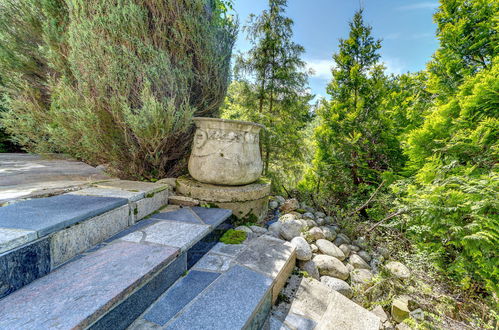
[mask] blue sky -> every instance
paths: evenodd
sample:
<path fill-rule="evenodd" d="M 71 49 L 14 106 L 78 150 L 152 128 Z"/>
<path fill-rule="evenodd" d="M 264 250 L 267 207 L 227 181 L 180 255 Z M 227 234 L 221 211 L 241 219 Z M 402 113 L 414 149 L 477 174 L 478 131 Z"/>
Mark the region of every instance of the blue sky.
<path fill-rule="evenodd" d="M 330 69 L 332 65 L 332 54 L 337 51 L 338 39 L 348 37 L 348 23 L 362 1 L 365 21 L 373 27 L 373 36 L 382 39 L 381 55 L 388 72 L 396 73 L 413 72 L 423 69 L 438 45 L 438 41 L 435 36 L 436 26 L 432 20 L 432 16 L 438 6 L 438 1 L 410 0 L 289 0 L 286 15 L 294 20 L 294 41 L 304 46 L 306 51 L 303 58 L 315 72 L 309 82 L 313 93 L 318 97 L 327 97 L 325 89 L 331 78 Z M 250 13 L 258 14 L 269 5 L 267 0 L 235 0 L 235 10 L 238 15 L 242 27 L 246 22 Z M 250 46 L 241 28 L 235 47 L 235 51 L 246 51 Z"/>

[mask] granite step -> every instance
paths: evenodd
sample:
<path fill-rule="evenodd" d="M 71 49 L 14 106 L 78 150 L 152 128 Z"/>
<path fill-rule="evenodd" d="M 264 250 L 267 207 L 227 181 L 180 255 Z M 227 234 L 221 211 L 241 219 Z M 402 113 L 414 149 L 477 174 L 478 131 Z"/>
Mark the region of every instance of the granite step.
<path fill-rule="evenodd" d="M 119 180 L 102 182 L 93 187 L 57 196 L 20 201 L 0 208 L 0 298 L 49 273 L 78 254 L 105 240 L 128 227 L 167 204 L 169 191 L 167 185 Z"/>
<path fill-rule="evenodd" d="M 188 270 L 188 260 L 194 263 L 216 244 L 224 231 L 231 226 L 229 218 L 231 214 L 229 210 L 194 208 L 186 208 L 171 212 L 158 213 L 147 219 L 139 222 L 70 260 L 57 269 L 0 300 L 0 329 L 71 329 L 75 328 L 108 329 L 124 329 L 140 315 L 143 311 Z"/>
<path fill-rule="evenodd" d="M 271 307 L 295 265 L 295 249 L 290 244 L 278 239 L 265 235 L 242 244 L 228 245 L 219 242 L 202 258 L 196 263 L 186 276 L 181 278 L 163 294 L 128 328 L 131 329 L 259 329 L 264 323 L 270 312 Z"/>

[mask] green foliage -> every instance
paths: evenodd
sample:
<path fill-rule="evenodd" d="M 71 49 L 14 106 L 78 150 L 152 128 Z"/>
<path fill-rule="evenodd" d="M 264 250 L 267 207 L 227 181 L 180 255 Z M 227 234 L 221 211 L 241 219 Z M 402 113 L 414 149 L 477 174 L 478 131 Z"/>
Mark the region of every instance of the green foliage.
<path fill-rule="evenodd" d="M 151 178 L 180 172 L 190 144 L 192 115 L 215 116 L 223 100 L 228 82 L 230 57 L 235 35 L 235 25 L 226 12 L 227 2 L 210 1 L 209 7 L 204 0 L 180 0 L 164 2 L 125 0 L 111 4 L 107 1 L 53 0 L 23 2 L 4 0 L 0 23 L 3 27 L 0 37 L 2 41 L 0 71 L 9 73 L 7 112 L 1 121 L 14 138 L 29 150 L 65 152 L 93 164 L 108 163 L 121 177 Z"/>
<path fill-rule="evenodd" d="M 329 201 L 329 205 L 340 205 L 347 209 L 365 198 L 382 182 L 381 173 L 395 169 L 401 166 L 402 155 L 389 114 L 383 111 L 382 102 L 387 93 L 387 79 L 383 73 L 384 69 L 379 62 L 380 55 L 378 51 L 382 44 L 371 36 L 371 27 L 365 25 L 362 16 L 362 11 L 358 11 L 350 24 L 349 39 L 340 39 L 339 52 L 333 55 L 335 66 L 332 72 L 333 78 L 327 89 L 333 101 L 323 103 L 318 112 L 320 123 L 315 132 L 316 152 L 313 164 L 302 186 L 319 194 L 322 199 Z"/>
<path fill-rule="evenodd" d="M 240 244 L 245 241 L 247 236 L 246 232 L 232 229 L 227 230 L 220 239 L 220 242 L 227 244 Z"/>
<path fill-rule="evenodd" d="M 269 0 L 269 10 L 265 10 L 258 16 L 251 16 L 249 24 L 244 28 L 253 47 L 245 54 L 240 55 L 236 58 L 235 71 L 236 80 L 230 86 L 223 110 L 222 116 L 226 118 L 253 121 L 266 125 L 266 129 L 262 134 L 262 153 L 265 166 L 264 173 L 273 180 L 274 188 L 280 189 L 283 185 L 289 187 L 295 186 L 301 175 L 306 149 L 302 148 L 303 132 L 310 118 L 308 102 L 313 98 L 307 91 L 307 74 L 304 61 L 300 58 L 304 51 L 303 47 L 292 41 L 292 33 L 293 21 L 284 15 L 287 0 Z"/>

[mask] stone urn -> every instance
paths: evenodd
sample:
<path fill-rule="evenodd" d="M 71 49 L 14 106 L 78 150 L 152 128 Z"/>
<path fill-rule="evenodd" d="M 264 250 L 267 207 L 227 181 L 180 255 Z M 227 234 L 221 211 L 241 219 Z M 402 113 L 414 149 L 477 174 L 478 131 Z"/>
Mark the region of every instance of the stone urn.
<path fill-rule="evenodd" d="M 256 123 L 223 119 L 196 117 L 194 119 L 196 130 L 188 166 L 189 173 L 196 180 L 200 182 L 218 185 L 244 185 L 254 182 L 260 178 L 263 168 L 259 145 L 259 132 L 264 126 Z"/>

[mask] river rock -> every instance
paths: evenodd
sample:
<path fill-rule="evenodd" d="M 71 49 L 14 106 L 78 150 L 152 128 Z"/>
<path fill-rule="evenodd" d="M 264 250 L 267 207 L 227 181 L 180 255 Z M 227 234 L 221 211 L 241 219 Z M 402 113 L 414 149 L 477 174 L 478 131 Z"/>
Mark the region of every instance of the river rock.
<path fill-rule="evenodd" d="M 330 228 L 332 227 L 326 226 L 324 226 L 320 227 L 324 234 L 326 240 L 332 241 L 336 238 L 336 234 L 337 235 L 335 231 Z"/>
<path fill-rule="evenodd" d="M 326 223 L 324 219 L 325 218 L 318 218 L 315 220 L 319 226 L 322 226 L 326 224 Z"/>
<path fill-rule="evenodd" d="M 338 234 L 334 242 L 334 244 L 338 246 L 342 244 L 350 244 L 350 239 L 345 234 L 341 233 L 339 234 Z"/>
<path fill-rule="evenodd" d="M 333 218 L 331 216 L 327 216 L 324 218 L 327 224 L 332 224 L 333 222 Z"/>
<path fill-rule="evenodd" d="M 277 201 L 270 201 L 269 204 L 269 208 L 272 210 L 276 209 L 279 205 Z"/>
<path fill-rule="evenodd" d="M 302 271 L 306 271 L 308 274 L 308 275 L 317 280 L 321 279 L 320 278 L 320 275 L 317 266 L 313 260 L 308 260 L 310 261 L 298 261 L 298 266 Z"/>
<path fill-rule="evenodd" d="M 310 246 L 313 254 L 314 253 L 315 253 L 319 251 L 318 247 L 314 244 L 310 244 Z"/>
<path fill-rule="evenodd" d="M 372 258 L 366 251 L 362 250 L 360 251 L 357 252 L 357 253 L 362 259 L 368 263 L 370 262 Z"/>
<path fill-rule="evenodd" d="M 353 290 L 348 283 L 340 279 L 328 276 L 322 276 L 319 280 L 333 290 L 338 292 L 350 299 L 352 298 L 353 294 Z"/>
<path fill-rule="evenodd" d="M 352 254 L 349 258 L 349 263 L 356 269 L 366 269 L 370 270 L 371 268 L 360 256 L 356 254 Z"/>
<path fill-rule="evenodd" d="M 290 220 L 281 224 L 280 229 L 280 235 L 285 239 L 289 241 L 295 237 L 296 237 L 300 236 L 303 226 L 300 221 L 294 220 Z"/>
<path fill-rule="evenodd" d="M 383 323 L 388 320 L 388 316 L 384 310 L 380 305 L 377 305 L 370 311 L 379 317 L 382 323 Z"/>
<path fill-rule="evenodd" d="M 351 282 L 352 285 L 364 285 L 372 280 L 373 276 L 373 275 L 369 270 L 363 269 L 355 269 L 350 272 Z"/>
<path fill-rule="evenodd" d="M 300 237 L 295 237 L 291 240 L 291 244 L 295 246 L 296 250 L 296 257 L 298 260 L 307 261 L 311 259 L 312 257 L 312 250 L 310 246 L 304 238 Z"/>
<path fill-rule="evenodd" d="M 293 214 L 285 214 L 281 216 L 280 216 L 278 221 L 282 223 L 284 223 L 288 221 L 297 220 L 298 218 Z"/>
<path fill-rule="evenodd" d="M 350 250 L 356 252 L 360 251 L 360 248 L 358 246 L 349 244 L 348 247 L 349 245 Z"/>
<path fill-rule="evenodd" d="M 349 277 L 349 273 L 347 269 L 340 260 L 331 256 L 325 255 L 316 255 L 312 260 L 314 261 L 318 269 L 321 276 L 330 276 L 345 280 Z"/>
<path fill-rule="evenodd" d="M 343 261 L 346 257 L 342 251 L 335 245 L 329 241 L 325 239 L 319 239 L 315 243 L 319 249 L 322 253 L 336 258 L 340 260 L 341 261 Z"/>
<path fill-rule="evenodd" d="M 377 252 L 381 255 L 386 259 L 389 259 L 390 255 L 390 251 L 386 248 L 382 247 L 377 247 Z"/>
<path fill-rule="evenodd" d="M 305 213 L 301 216 L 305 219 L 309 219 L 314 220 L 315 218 L 315 217 L 311 212 L 307 212 Z"/>
<path fill-rule="evenodd" d="M 395 261 L 390 261 L 392 262 L 388 262 L 385 266 L 388 271 L 397 278 L 405 280 L 405 279 L 409 279 L 411 274 L 409 269 L 403 264 L 399 262 Z"/>
<path fill-rule="evenodd" d="M 368 248 L 367 242 L 365 238 L 364 237 L 360 237 L 358 238 L 351 243 L 359 247 L 364 250 Z"/>
<path fill-rule="evenodd" d="M 280 205 L 284 204 L 286 200 L 284 197 L 280 196 L 275 196 L 275 199 L 279 204 Z"/>
<path fill-rule="evenodd" d="M 317 223 L 313 220 L 305 220 L 307 224 L 307 225 L 309 228 L 316 227 L 317 225 Z"/>
<path fill-rule="evenodd" d="M 274 234 L 274 236 L 276 235 L 280 236 L 280 232 L 281 222 L 277 221 L 269 225 L 268 229 L 270 233 Z"/>
<path fill-rule="evenodd" d="M 324 233 L 322 231 L 319 227 L 313 227 L 308 231 L 308 235 L 307 236 L 313 241 L 315 241 L 319 239 L 324 239 L 325 237 Z"/>
<path fill-rule="evenodd" d="M 391 310 L 391 314 L 394 320 L 399 323 L 403 322 L 404 320 L 410 316 L 410 311 L 408 307 L 408 297 L 404 296 L 401 296 L 396 298 L 392 301 Z"/>
<path fill-rule="evenodd" d="M 326 214 L 322 212 L 317 212 L 314 214 L 316 218 L 322 218 L 326 217 Z"/>
<path fill-rule="evenodd" d="M 342 251 L 347 258 L 349 256 L 351 251 L 348 245 L 349 244 L 343 244 L 339 246 L 339 249 L 342 250 Z"/>
<path fill-rule="evenodd" d="M 280 209 L 283 213 L 287 213 L 297 210 L 295 209 L 299 209 L 299 203 L 297 199 L 294 198 L 286 200 L 281 206 Z"/>
<path fill-rule="evenodd" d="M 253 232 L 259 236 L 263 235 L 268 233 L 267 229 L 264 228 L 259 226 L 253 225 L 249 227 Z"/>

